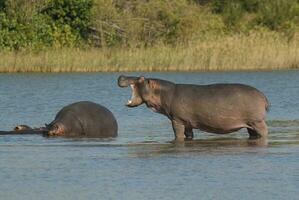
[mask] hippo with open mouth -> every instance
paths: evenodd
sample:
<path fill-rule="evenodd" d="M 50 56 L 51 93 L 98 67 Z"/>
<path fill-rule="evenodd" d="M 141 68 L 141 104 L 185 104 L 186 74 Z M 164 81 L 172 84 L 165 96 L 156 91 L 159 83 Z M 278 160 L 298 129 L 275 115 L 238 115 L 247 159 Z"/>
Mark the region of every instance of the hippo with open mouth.
<path fill-rule="evenodd" d="M 15 127 L 13 131 L 0 131 L 0 135 L 13 134 L 41 134 L 47 136 L 81 137 L 95 138 L 112 137 L 116 137 L 118 128 L 116 120 L 112 113 L 106 108 L 98 104 L 92 102 L 86 101 L 81 101 L 66 106 L 59 111 L 56 116 L 54 120 L 49 124 L 44 127 L 38 128 L 32 128 L 26 125 L 19 125 Z"/>
<path fill-rule="evenodd" d="M 261 137 L 266 137 L 268 133 L 267 126 L 265 122 L 265 117 L 269 104 L 265 95 L 257 89 L 247 85 L 241 84 L 219 84 L 203 85 L 181 84 L 176 84 L 172 82 L 164 80 L 141 77 L 129 77 L 121 75 L 118 79 L 118 83 L 119 87 L 126 87 L 130 86 L 132 90 L 132 98 L 127 102 L 126 106 L 131 107 L 135 107 L 145 103 L 147 107 L 154 111 L 165 115 L 171 120 L 176 140 L 181 141 L 185 138 L 189 139 L 193 139 L 193 129 L 199 129 L 210 133 L 223 134 L 234 132 L 247 127 L 250 139 L 255 139 Z"/>

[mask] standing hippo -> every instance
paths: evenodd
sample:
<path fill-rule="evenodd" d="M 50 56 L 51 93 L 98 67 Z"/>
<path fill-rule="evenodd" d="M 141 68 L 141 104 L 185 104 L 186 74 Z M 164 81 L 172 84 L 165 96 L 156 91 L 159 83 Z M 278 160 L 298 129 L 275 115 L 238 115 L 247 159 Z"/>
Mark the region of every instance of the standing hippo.
<path fill-rule="evenodd" d="M 92 102 L 86 101 L 80 101 L 66 106 L 60 110 L 53 121 L 45 127 L 37 128 L 31 128 L 25 125 L 20 125 L 16 127 L 13 131 L 4 132 L 0 132 L 0 134 L 41 134 L 49 136 L 81 137 L 99 138 L 104 137 L 116 137 L 118 128 L 116 119 L 110 111 L 106 108 L 98 104 Z"/>
<path fill-rule="evenodd" d="M 145 103 L 147 107 L 154 111 L 165 115 L 171 120 L 176 140 L 184 140 L 184 138 L 193 139 L 193 129 L 199 129 L 208 132 L 220 134 L 230 133 L 238 130 L 242 128 L 247 128 L 250 138 L 253 139 L 261 137 L 266 137 L 268 133 L 267 126 L 265 122 L 265 114 L 269 105 L 267 99 L 263 93 L 256 89 L 250 86 L 241 84 L 221 84 L 203 85 L 177 84 L 164 80 L 141 77 L 132 77 L 120 76 L 118 79 L 118 86 L 124 87 L 130 86 L 132 90 L 132 97 L 125 106 L 135 107 Z"/>

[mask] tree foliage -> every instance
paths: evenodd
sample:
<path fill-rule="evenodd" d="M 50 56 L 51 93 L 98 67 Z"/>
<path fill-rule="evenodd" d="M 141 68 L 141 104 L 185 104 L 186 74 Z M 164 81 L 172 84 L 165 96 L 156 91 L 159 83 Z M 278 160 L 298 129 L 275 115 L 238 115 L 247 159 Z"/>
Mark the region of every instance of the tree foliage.
<path fill-rule="evenodd" d="M 175 0 L 133 0 L 129 1 L 124 0 L 11 0 L 0 0 L 0 49 L 16 50 L 29 48 L 38 50 L 45 48 L 71 46 L 95 46 L 99 47 L 122 46 L 147 46 L 161 43 L 173 45 L 182 44 L 203 39 L 207 36 L 213 35 L 220 37 L 224 34 L 246 33 L 252 30 L 262 31 L 266 29 L 279 32 L 291 38 L 298 32 L 299 22 L 299 0 Z"/>

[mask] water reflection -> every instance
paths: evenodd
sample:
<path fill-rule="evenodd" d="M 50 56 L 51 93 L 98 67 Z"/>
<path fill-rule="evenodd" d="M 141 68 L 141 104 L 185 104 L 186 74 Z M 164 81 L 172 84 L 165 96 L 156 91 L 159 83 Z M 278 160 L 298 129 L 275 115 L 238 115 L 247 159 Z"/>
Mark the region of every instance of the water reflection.
<path fill-rule="evenodd" d="M 168 155 L 188 154 L 195 153 L 199 154 L 206 153 L 215 153 L 221 151 L 221 153 L 228 153 L 237 152 L 241 150 L 245 150 L 249 148 L 266 147 L 268 146 L 268 139 L 263 138 L 254 140 L 250 139 L 226 138 L 216 138 L 212 139 L 200 139 L 192 140 L 181 142 L 170 141 L 166 143 L 158 143 L 145 141 L 137 144 L 129 144 L 129 151 L 131 156 L 142 157 L 148 157 L 165 155 L 170 154 Z"/>

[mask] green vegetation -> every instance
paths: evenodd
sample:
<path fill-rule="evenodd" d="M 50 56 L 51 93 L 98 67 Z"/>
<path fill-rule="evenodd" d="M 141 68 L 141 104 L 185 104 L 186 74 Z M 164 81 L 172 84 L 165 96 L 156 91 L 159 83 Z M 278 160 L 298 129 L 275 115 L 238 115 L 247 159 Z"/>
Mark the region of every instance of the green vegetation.
<path fill-rule="evenodd" d="M 49 71 L 104 71 L 167 70 L 215 70 L 286 69 L 299 67 L 298 49 L 299 45 L 299 0 L 163 0 L 32 0 L 0 0 L 0 71 L 4 72 Z"/>

